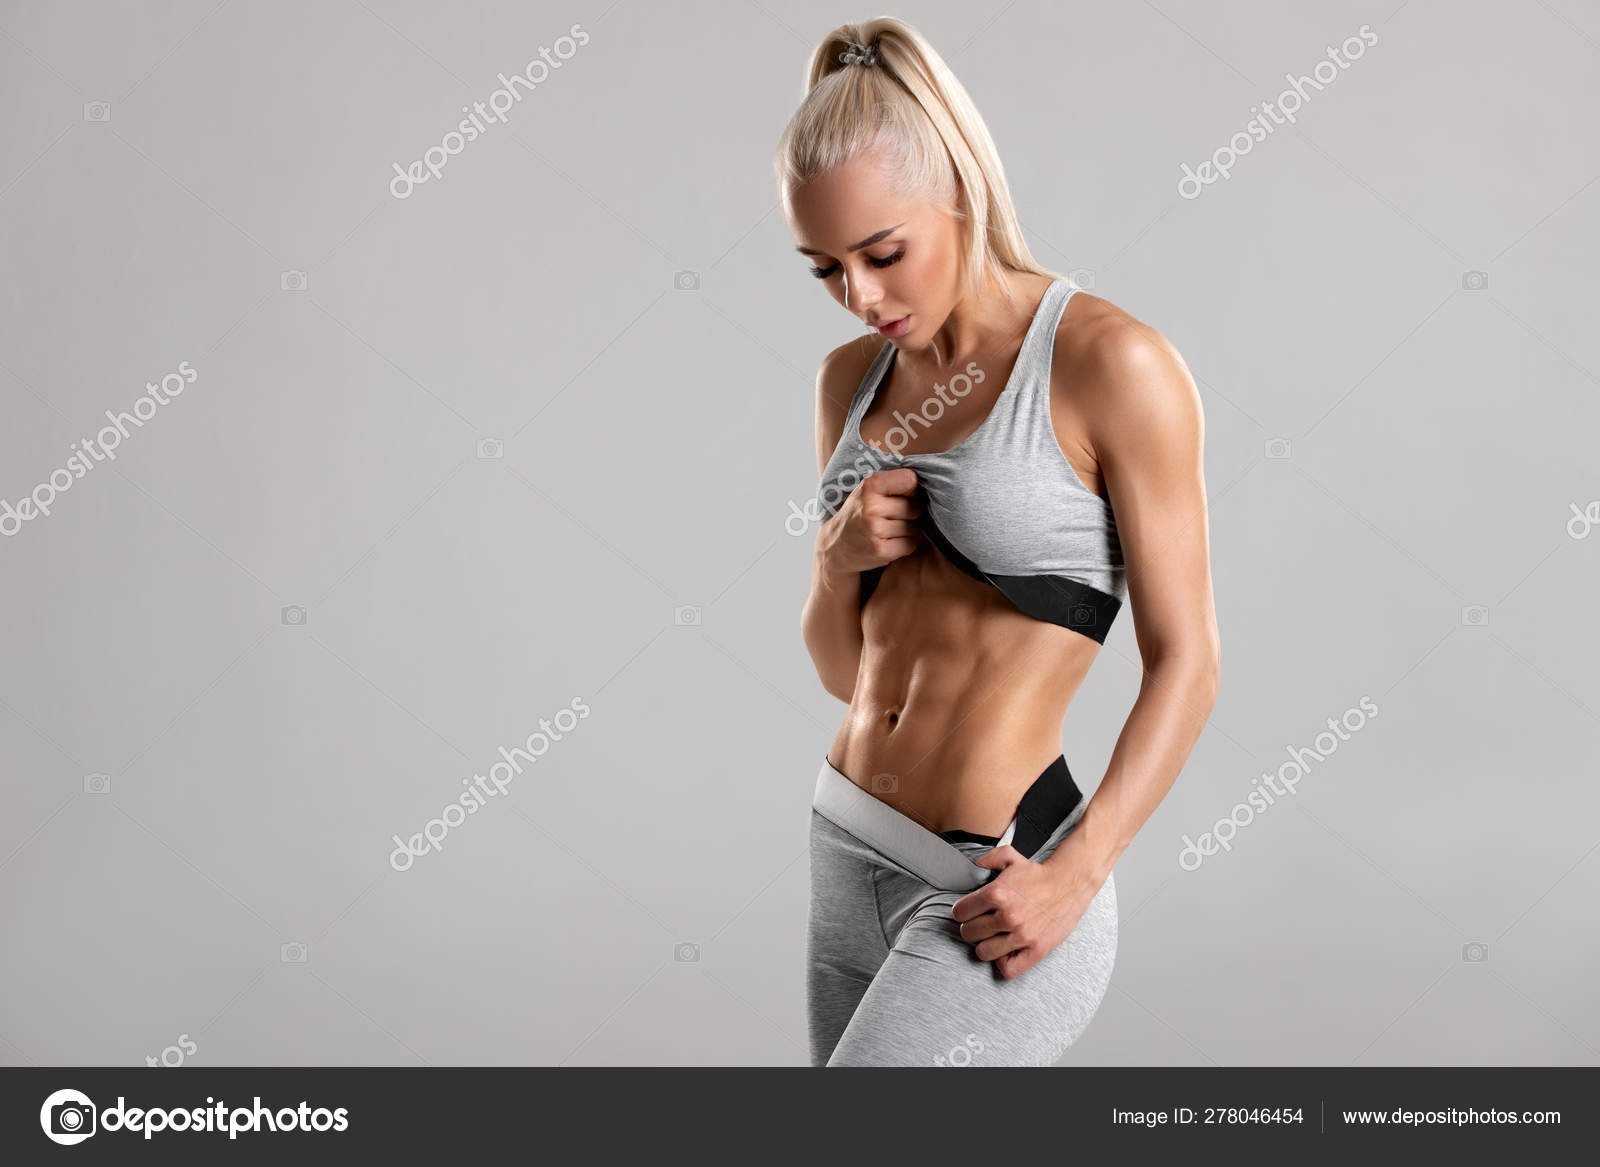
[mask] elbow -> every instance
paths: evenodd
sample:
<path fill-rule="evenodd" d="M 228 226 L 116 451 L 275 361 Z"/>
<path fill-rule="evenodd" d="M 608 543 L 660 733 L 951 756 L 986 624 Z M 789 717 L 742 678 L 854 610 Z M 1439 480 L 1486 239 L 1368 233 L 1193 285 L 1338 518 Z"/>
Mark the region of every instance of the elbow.
<path fill-rule="evenodd" d="M 849 685 L 844 684 L 840 678 L 828 674 L 825 670 L 818 668 L 816 671 L 823 688 L 829 695 L 849 706 L 853 696 L 853 684 Z"/>
<path fill-rule="evenodd" d="M 815 641 L 808 617 L 810 605 L 801 619 L 802 638 L 819 680 L 827 693 L 847 705 L 852 702 L 855 677 L 851 676 L 847 681 L 838 675 L 838 670 L 830 670 L 827 666 L 827 654 Z"/>
<path fill-rule="evenodd" d="M 1200 661 L 1184 667 L 1181 676 L 1181 688 L 1185 695 L 1185 702 L 1204 719 L 1209 719 L 1218 699 L 1220 684 L 1220 667 L 1218 661 Z"/>
<path fill-rule="evenodd" d="M 830 669 L 824 661 L 817 666 L 817 675 L 827 693 L 848 706 L 852 701 L 856 678 L 853 673 L 846 677 L 844 669 L 835 667 Z"/>
<path fill-rule="evenodd" d="M 1221 653 L 1220 637 L 1213 618 L 1202 634 L 1192 638 L 1192 642 L 1185 645 L 1181 657 L 1186 662 L 1184 666 L 1197 701 L 1202 702 L 1208 714 L 1216 702 L 1220 689 Z"/>
<path fill-rule="evenodd" d="M 1198 678 L 1199 695 L 1208 713 L 1213 709 L 1218 699 L 1220 688 L 1220 659 L 1215 657 L 1208 662 Z"/>
<path fill-rule="evenodd" d="M 1204 646 L 1195 646 L 1190 650 L 1161 654 L 1145 671 L 1160 677 L 1163 684 L 1183 692 L 1188 703 L 1208 716 L 1215 705 L 1220 691 L 1220 651 L 1215 644 Z"/>
<path fill-rule="evenodd" d="M 1208 713 L 1215 704 L 1220 688 L 1220 642 L 1214 632 L 1200 643 L 1194 644 L 1183 656 L 1185 663 L 1183 668 L 1197 700 L 1203 703 Z"/>
<path fill-rule="evenodd" d="M 1203 701 L 1208 714 L 1215 705 L 1220 691 L 1220 645 L 1213 641 L 1202 656 L 1195 672 L 1195 683 L 1199 698 Z"/>

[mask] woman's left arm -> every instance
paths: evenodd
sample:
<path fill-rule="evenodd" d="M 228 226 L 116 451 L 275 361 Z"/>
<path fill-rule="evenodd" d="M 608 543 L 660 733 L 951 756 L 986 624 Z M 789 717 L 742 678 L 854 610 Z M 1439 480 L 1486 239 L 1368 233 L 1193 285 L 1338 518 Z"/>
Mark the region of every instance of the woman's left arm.
<path fill-rule="evenodd" d="M 1179 353 L 1153 329 L 1132 321 L 1095 340 L 1083 374 L 1074 376 L 1074 403 L 1080 405 L 1115 517 L 1143 672 L 1140 690 L 1114 748 L 1106 773 L 1077 825 L 1043 863 L 1033 864 L 1008 847 L 996 848 L 973 862 L 1000 870 L 1002 876 L 955 904 L 953 913 L 980 958 L 994 961 L 1004 977 L 1020 975 L 1069 935 L 1126 848 L 1174 784 L 1215 703 L 1220 677 L 1220 647 L 1213 603 L 1203 465 L 1203 418 L 1198 391 Z"/>
<path fill-rule="evenodd" d="M 1140 691 L 1116 743 L 1105 774 L 1078 825 L 1047 862 L 1098 888 L 1175 782 L 1215 705 L 1220 676 L 1220 647 L 1209 562 L 1209 535 L 1203 467 L 1204 421 L 1199 393 L 1180 354 L 1157 332 L 1141 324 L 1129 322 L 1102 340 L 1083 385 L 1084 415 L 1111 503 L 1124 558 L 1128 593 L 1143 670 Z"/>

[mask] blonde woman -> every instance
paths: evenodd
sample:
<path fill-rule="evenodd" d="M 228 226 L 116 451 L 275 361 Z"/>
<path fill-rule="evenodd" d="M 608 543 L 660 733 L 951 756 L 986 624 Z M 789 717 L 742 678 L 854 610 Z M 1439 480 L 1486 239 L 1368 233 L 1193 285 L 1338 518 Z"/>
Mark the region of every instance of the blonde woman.
<path fill-rule="evenodd" d="M 1210 581 L 1200 399 L 1181 357 L 1158 332 L 1037 264 L 1027 251 L 992 138 L 964 89 L 923 36 L 897 19 L 838 27 L 813 52 L 803 102 L 781 138 L 776 163 L 785 215 L 812 277 L 870 333 L 828 354 L 818 372 L 816 426 L 820 516 L 802 635 L 824 687 L 850 707 L 820 766 L 812 809 L 807 995 L 813 1065 L 1051 1065 L 1085 1029 L 1109 987 L 1118 936 L 1113 866 L 1176 779 L 1217 697 L 1220 651 Z M 1092 799 L 1079 792 L 1061 750 L 1062 718 L 1126 600 L 1134 622 L 1144 681 Z"/>

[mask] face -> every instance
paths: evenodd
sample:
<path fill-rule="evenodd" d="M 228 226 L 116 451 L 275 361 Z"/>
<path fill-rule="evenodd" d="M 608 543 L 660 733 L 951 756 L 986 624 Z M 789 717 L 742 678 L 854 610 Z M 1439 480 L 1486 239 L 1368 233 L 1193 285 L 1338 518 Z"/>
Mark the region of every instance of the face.
<path fill-rule="evenodd" d="M 927 344 L 960 298 L 960 247 L 956 221 L 925 200 L 905 201 L 887 191 L 879 169 L 870 156 L 859 156 L 833 171 L 791 192 L 786 213 L 809 278 L 816 278 L 836 301 L 866 326 L 899 324 L 880 334 L 904 349 Z"/>

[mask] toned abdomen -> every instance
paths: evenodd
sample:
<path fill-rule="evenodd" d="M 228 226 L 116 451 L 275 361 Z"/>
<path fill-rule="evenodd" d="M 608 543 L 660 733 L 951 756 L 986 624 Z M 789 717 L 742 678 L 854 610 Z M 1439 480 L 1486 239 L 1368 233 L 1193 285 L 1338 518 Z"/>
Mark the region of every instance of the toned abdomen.
<path fill-rule="evenodd" d="M 1023 793 L 1061 751 L 1060 733 L 1065 711 L 1100 647 L 1082 634 L 1023 615 L 993 587 L 962 572 L 931 547 L 890 563 L 861 614 L 864 639 L 861 662 L 851 706 L 828 752 L 833 765 L 878 798 L 935 832 L 956 828 L 998 837 L 1008 824 Z"/>

